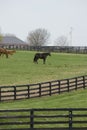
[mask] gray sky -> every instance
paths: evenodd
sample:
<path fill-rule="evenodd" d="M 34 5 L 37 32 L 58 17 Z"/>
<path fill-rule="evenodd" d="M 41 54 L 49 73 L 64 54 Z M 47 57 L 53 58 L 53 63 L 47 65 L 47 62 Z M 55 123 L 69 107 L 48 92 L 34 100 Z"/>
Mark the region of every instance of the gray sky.
<path fill-rule="evenodd" d="M 4 34 L 8 33 L 16 35 L 16 36 L 25 41 L 27 37 L 29 32 L 38 28 L 43 28 L 48 30 L 49 33 L 50 31 L 51 36 L 50 45 L 52 45 L 56 39 L 62 35 L 63 35 L 67 36 L 70 41 L 71 39 L 70 31 L 71 32 L 72 32 L 72 45 L 83 46 L 87 46 L 87 0 L 0 0 L 0 24 L 1 32 Z"/>

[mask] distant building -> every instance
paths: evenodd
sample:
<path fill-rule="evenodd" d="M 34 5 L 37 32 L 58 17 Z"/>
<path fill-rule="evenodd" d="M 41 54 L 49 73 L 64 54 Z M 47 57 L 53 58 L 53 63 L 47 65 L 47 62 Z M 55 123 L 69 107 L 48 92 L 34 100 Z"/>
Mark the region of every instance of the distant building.
<path fill-rule="evenodd" d="M 3 36 L 2 41 L 0 41 L 0 44 L 7 45 L 21 45 L 19 44 L 23 45 L 28 44 L 15 36 Z"/>

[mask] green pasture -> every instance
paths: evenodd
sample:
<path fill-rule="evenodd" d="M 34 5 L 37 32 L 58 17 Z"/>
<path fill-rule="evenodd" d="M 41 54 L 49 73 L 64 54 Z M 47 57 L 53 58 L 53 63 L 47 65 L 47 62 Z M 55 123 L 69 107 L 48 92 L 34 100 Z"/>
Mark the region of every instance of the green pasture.
<path fill-rule="evenodd" d="M 9 85 L 13 85 L 26 84 L 42 82 L 54 80 L 59 79 L 69 78 L 78 76 L 85 75 L 87 74 L 87 55 L 85 54 L 73 54 L 55 53 L 51 53 L 51 57 L 48 57 L 45 66 L 40 59 L 38 64 L 34 64 L 33 61 L 34 54 L 37 52 L 23 51 L 17 51 L 14 55 L 10 56 L 7 60 L 4 55 L 4 57 L 0 57 L 0 86 Z M 87 108 L 87 89 L 83 89 L 79 90 L 71 92 L 58 95 L 49 96 L 38 98 L 11 101 L 7 102 L 0 102 L 0 109 L 12 109 L 31 108 Z"/>
<path fill-rule="evenodd" d="M 71 54 L 55 53 L 51 53 L 51 57 L 48 57 L 45 66 L 40 59 L 38 64 L 34 64 L 33 61 L 34 54 L 37 52 L 21 51 L 17 51 L 13 56 L 9 56 L 9 57 L 7 60 L 4 55 L 4 57 L 0 57 L 0 85 L 14 85 L 34 83 L 49 81 L 59 79 L 69 78 L 82 75 L 86 75 L 87 73 L 87 55 L 81 54 Z M 0 106 L 1 109 L 23 108 L 52 108 L 57 107 L 55 108 L 64 107 L 87 107 L 87 95 L 86 97 L 87 90 L 79 90 L 77 91 L 76 91 L 59 95 L 55 95 L 50 97 L 49 96 L 41 98 L 23 100 L 6 102 L 2 102 Z"/>
<path fill-rule="evenodd" d="M 42 82 L 54 80 L 59 79 L 69 78 L 82 75 L 86 75 L 87 73 L 87 55 L 85 54 L 73 54 L 55 53 L 51 53 L 51 54 L 50 58 L 48 55 L 47 60 L 47 61 L 45 65 L 43 64 L 42 60 L 37 61 L 39 62 L 38 64 L 34 64 L 33 61 L 34 54 L 37 52 L 23 51 L 17 51 L 14 55 L 10 55 L 8 59 L 4 57 L 0 57 L 0 86 L 9 85 L 13 85 L 26 84 Z"/>
<path fill-rule="evenodd" d="M 32 108 L 87 108 L 87 91 L 86 89 L 84 90 L 79 90 L 68 93 L 66 93 L 59 95 L 49 96 L 33 99 L 20 100 L 14 101 L 4 102 L 0 103 L 0 109 L 22 109 L 22 108 L 26 109 L 29 108 L 27 109 Z M 46 128 L 51 127 L 57 127 L 54 125 L 45 125 Z M 8 128 L 13 128 L 17 126 L 15 125 L 16 126 L 11 125 L 12 126 L 8 126 Z M 67 125 L 57 125 L 61 127 L 65 126 Z M 80 127 L 82 126 L 83 128 L 83 124 L 80 124 L 79 127 Z M 39 127 L 44 127 L 44 125 L 40 125 Z M 81 120 L 86 120 L 86 118 L 84 119 L 81 118 Z M 20 115 L 22 115 L 24 114 L 20 112 Z M 87 114 L 87 112 L 84 112 L 84 114 Z M 84 127 L 87 126 L 85 123 L 84 126 Z M 47 112 L 47 116 L 49 113 L 50 112 Z M 5 125 L 4 128 L 7 128 Z M 75 112 L 75 114 L 77 113 L 79 112 Z M 41 113 L 41 114 L 45 115 L 42 113 Z M 78 117 L 77 120 L 79 120 Z M 82 115 L 82 110 L 81 113 Z M 46 116 L 46 111 L 45 114 Z M 37 120 L 39 120 L 38 118 Z M 47 120 L 46 118 L 45 120 Z M 15 114 L 16 116 L 16 113 Z M 78 124 L 77 125 L 78 127 Z M 19 127 L 20 129 L 20 126 Z"/>
<path fill-rule="evenodd" d="M 63 94 L 57 95 L 48 96 L 44 97 L 35 98 L 19 100 L 2 102 L 0 104 L 0 109 L 14 109 L 29 108 L 87 108 L 87 89 L 83 90 L 81 90 L 83 89 L 71 92 L 67 93 L 69 92 Z"/>

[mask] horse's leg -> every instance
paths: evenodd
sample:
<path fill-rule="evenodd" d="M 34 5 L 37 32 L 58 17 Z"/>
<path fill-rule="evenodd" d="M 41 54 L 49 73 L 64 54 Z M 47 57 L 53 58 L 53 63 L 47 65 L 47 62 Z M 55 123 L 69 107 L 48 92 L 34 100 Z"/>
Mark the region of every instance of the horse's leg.
<path fill-rule="evenodd" d="M 46 61 L 45 57 L 43 60 L 43 64 L 45 64 L 45 59 Z"/>
<path fill-rule="evenodd" d="M 4 54 L 2 53 L 0 53 L 0 55 L 2 58 Z"/>
<path fill-rule="evenodd" d="M 4 53 L 1 54 L 3 58 L 4 54 Z"/>
<path fill-rule="evenodd" d="M 0 56 L 2 57 L 4 55 L 1 51 Z"/>
<path fill-rule="evenodd" d="M 38 64 L 37 59 L 33 62 L 36 63 Z"/>
<path fill-rule="evenodd" d="M 33 62 L 38 64 L 37 60 L 38 60 L 36 56 L 35 56 L 33 60 Z"/>
<path fill-rule="evenodd" d="M 8 58 L 8 54 L 6 53 L 5 52 L 6 58 Z"/>
<path fill-rule="evenodd" d="M 38 63 L 38 58 L 36 61 L 37 65 Z"/>

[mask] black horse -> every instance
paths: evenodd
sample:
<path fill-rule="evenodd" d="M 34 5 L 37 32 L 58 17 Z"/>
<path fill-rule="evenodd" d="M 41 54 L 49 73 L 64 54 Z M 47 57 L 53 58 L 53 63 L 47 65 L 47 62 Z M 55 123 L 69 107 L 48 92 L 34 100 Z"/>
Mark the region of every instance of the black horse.
<path fill-rule="evenodd" d="M 49 53 L 36 53 L 34 57 L 33 62 L 34 62 L 38 64 L 38 59 L 43 59 L 43 63 L 44 65 L 47 57 L 47 56 L 51 56 L 51 54 Z"/>

